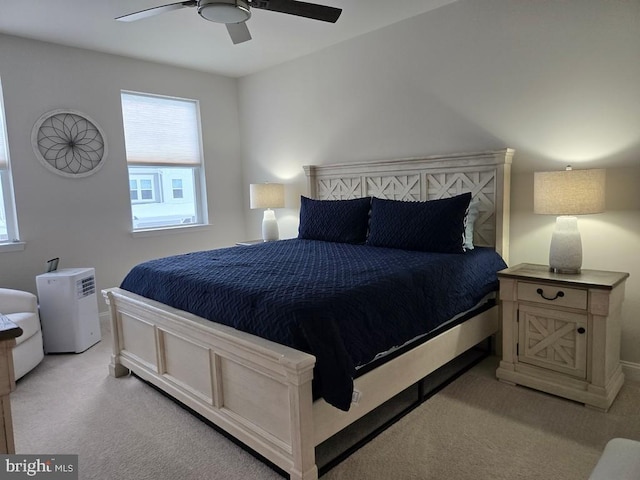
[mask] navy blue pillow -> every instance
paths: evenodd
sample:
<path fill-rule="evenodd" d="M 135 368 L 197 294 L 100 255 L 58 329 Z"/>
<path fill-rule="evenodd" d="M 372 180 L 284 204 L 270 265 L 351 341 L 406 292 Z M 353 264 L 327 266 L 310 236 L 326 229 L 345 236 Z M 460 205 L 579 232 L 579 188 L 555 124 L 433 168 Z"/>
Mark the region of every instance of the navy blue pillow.
<path fill-rule="evenodd" d="M 464 221 L 471 198 L 471 193 L 466 193 L 454 197 L 423 202 L 398 201 L 373 198 L 371 207 L 370 230 L 366 245 L 413 250 L 443 253 L 464 253 L 463 239 L 465 228 Z"/>
<path fill-rule="evenodd" d="M 300 224 L 298 238 L 303 239 L 319 240 L 344 243 L 362 244 L 366 241 L 371 201 L 370 197 L 347 200 L 316 200 L 301 196 Z"/>

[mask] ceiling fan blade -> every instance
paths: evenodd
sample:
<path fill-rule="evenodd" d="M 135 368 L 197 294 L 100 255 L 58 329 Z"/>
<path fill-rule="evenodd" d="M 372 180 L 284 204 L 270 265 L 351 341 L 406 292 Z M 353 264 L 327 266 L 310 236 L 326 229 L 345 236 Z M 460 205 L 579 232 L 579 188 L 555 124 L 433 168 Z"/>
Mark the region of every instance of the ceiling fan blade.
<path fill-rule="evenodd" d="M 251 35 L 245 22 L 241 22 L 239 23 L 232 23 L 226 24 L 227 29 L 233 43 L 233 44 L 237 44 L 245 42 L 252 39 Z"/>
<path fill-rule="evenodd" d="M 196 0 L 191 0 L 155 7 L 154 7 L 115 18 L 117 21 L 130 22 L 139 20 L 153 16 L 170 11 L 188 7 L 194 7 L 198 4 Z"/>
<path fill-rule="evenodd" d="M 252 0 L 249 5 L 254 8 L 267 10 L 304 17 L 317 20 L 333 23 L 337 21 L 343 9 L 321 5 L 292 0 Z"/>

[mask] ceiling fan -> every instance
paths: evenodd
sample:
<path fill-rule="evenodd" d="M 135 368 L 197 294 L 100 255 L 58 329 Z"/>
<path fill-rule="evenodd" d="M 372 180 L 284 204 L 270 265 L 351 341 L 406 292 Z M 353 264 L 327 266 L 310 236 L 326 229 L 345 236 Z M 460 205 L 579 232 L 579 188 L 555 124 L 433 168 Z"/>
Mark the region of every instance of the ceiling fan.
<path fill-rule="evenodd" d="M 227 30 L 234 44 L 242 43 L 251 39 L 251 35 L 245 22 L 251 17 L 251 8 L 263 9 L 333 23 L 337 21 L 342 11 L 338 8 L 292 0 L 189 0 L 151 8 L 118 17 L 115 20 L 126 22 L 135 21 L 170 11 L 190 7 L 197 7 L 198 14 L 205 19 L 213 22 L 226 24 Z"/>

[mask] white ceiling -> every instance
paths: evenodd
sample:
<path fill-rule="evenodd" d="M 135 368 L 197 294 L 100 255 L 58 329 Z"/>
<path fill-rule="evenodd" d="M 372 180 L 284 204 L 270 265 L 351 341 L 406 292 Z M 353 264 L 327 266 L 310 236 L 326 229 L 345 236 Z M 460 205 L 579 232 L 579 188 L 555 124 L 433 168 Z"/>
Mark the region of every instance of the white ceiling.
<path fill-rule="evenodd" d="M 253 9 L 251 19 L 247 22 L 253 40 L 233 46 L 224 25 L 206 21 L 199 16 L 195 8 L 184 8 L 130 23 L 114 21 L 115 17 L 179 0 L 0 0 L 0 32 L 40 40 L 164 63 L 236 77 L 253 73 L 445 5 L 457 0 L 321 0 L 312 2 L 344 9 L 336 25 L 275 12 Z"/>

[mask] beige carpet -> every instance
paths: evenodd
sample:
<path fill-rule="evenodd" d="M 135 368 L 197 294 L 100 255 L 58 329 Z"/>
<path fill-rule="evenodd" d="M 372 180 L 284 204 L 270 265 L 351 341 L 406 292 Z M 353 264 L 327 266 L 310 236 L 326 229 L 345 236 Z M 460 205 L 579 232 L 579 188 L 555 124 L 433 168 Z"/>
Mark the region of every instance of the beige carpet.
<path fill-rule="evenodd" d="M 569 401 L 524 388 L 506 385 L 494 379 L 497 358 L 489 358 L 462 376 L 325 475 L 322 479 L 428 479 L 449 480 L 586 479 L 608 440 L 617 436 L 640 439 L 640 383 L 627 382 L 609 412 L 604 414 Z M 268 467 L 138 379 L 131 377 L 116 379 L 107 376 L 111 342 L 106 334 L 103 340 L 82 355 L 48 355 L 42 364 L 18 382 L 12 401 L 16 448 L 19 453 L 53 454 L 78 453 L 81 479 L 162 480 L 193 479 L 245 480 L 282 478 Z"/>

